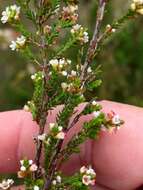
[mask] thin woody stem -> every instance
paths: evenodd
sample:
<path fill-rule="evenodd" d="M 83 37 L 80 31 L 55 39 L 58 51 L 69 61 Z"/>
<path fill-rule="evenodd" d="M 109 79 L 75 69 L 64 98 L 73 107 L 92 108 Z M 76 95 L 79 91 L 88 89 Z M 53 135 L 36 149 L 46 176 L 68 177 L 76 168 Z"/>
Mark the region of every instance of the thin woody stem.
<path fill-rule="evenodd" d="M 86 72 L 86 71 L 88 67 L 92 62 L 94 58 L 94 55 L 98 47 L 98 40 L 100 32 L 100 29 L 104 15 L 105 11 L 105 7 L 106 7 L 107 0 L 99 0 L 99 4 L 97 12 L 97 16 L 96 21 L 94 33 L 91 41 L 90 42 L 90 43 L 87 53 L 83 67 L 81 75 L 81 81 L 84 81 L 85 76 Z"/>
<path fill-rule="evenodd" d="M 48 70 L 47 65 L 47 56 L 45 48 L 45 41 L 43 33 L 42 24 L 41 26 L 40 17 L 38 22 L 39 26 L 39 30 L 41 33 L 40 41 L 41 47 L 42 66 L 42 68 L 44 76 L 43 93 L 41 101 L 40 116 L 40 118 L 38 122 L 39 126 L 39 135 L 42 135 L 44 132 L 45 127 L 47 119 L 48 112 L 47 109 L 47 104 L 49 100 L 49 98 L 47 94 L 46 87 L 47 82 L 49 79 L 47 75 Z M 37 144 L 36 151 L 35 162 L 39 169 L 40 169 L 40 160 L 42 152 L 43 142 L 41 141 L 40 140 Z M 38 169 L 36 173 L 35 171 L 35 176 L 37 179 L 38 175 Z M 40 3 L 39 6 L 41 6 L 41 1 L 38 3 Z"/>

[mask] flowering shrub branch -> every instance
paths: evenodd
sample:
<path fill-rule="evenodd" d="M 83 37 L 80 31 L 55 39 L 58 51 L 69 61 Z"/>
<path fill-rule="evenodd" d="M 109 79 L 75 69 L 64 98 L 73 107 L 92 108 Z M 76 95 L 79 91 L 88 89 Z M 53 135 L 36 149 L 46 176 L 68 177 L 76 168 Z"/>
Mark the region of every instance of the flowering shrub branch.
<path fill-rule="evenodd" d="M 60 190 L 64 189 L 73 190 L 82 189 L 86 190 L 95 185 L 96 181 L 96 174 L 91 166 L 84 166 L 74 176 L 65 176 L 60 170 L 61 164 L 69 158 L 71 154 L 80 152 L 79 145 L 83 143 L 88 139 L 96 139 L 101 130 L 112 132 L 117 132 L 124 123 L 120 116 L 113 111 L 106 114 L 102 111 L 102 108 L 94 96 L 84 107 L 80 113 L 77 108 L 80 103 L 87 102 L 86 93 L 91 92 L 101 85 L 102 80 L 98 79 L 99 67 L 95 67 L 92 63 L 104 41 L 108 38 L 120 28 L 124 22 L 136 17 L 136 15 L 143 14 L 143 0 L 133 0 L 127 14 L 117 21 L 112 24 L 108 24 L 102 33 L 101 27 L 108 0 L 99 0 L 98 5 L 97 16 L 93 36 L 90 41 L 88 33 L 88 29 L 78 24 L 78 0 L 54 0 L 50 1 L 42 0 L 38 1 L 34 0 L 17 0 L 18 5 L 12 5 L 7 7 L 2 13 L 1 22 L 4 24 L 9 23 L 19 31 L 19 36 L 16 40 L 11 42 L 10 47 L 12 51 L 16 51 L 25 55 L 28 59 L 38 66 L 37 72 L 31 76 L 34 86 L 34 93 L 31 101 L 28 101 L 24 108 L 25 111 L 31 112 L 34 121 L 36 121 L 39 127 L 39 132 L 38 136 L 34 138 L 36 149 L 36 153 L 34 161 L 26 159 L 20 160 L 20 169 L 17 177 L 22 178 L 27 190 Z M 81 117 L 89 114 L 92 115 L 92 119 L 84 123 L 80 132 L 72 137 L 68 144 L 63 148 L 63 144 L 68 132 L 74 127 Z M 54 108 L 59 105 L 63 105 L 63 107 L 56 116 L 55 123 L 48 123 L 48 132 L 44 132 L 48 116 Z M 21 12 L 33 23 L 34 29 L 31 33 L 21 22 Z M 79 49 L 76 63 L 66 56 L 66 52 L 73 47 Z M 0 184 L 0 188 L 7 189 L 13 184 L 13 179 L 3 180 Z M 68 31 L 69 37 L 65 43 L 60 43 L 61 36 Z M 41 158 L 42 150 L 44 153 L 44 167 L 41 163 Z"/>

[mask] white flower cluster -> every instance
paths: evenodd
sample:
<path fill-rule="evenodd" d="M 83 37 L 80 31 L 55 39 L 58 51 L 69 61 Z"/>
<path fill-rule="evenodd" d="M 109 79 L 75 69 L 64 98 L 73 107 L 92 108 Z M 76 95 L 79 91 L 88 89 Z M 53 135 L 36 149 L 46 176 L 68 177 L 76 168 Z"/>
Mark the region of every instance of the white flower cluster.
<path fill-rule="evenodd" d="M 17 41 L 12 41 L 10 46 L 9 46 L 13 52 L 14 51 L 16 50 L 17 51 L 19 51 L 19 50 L 24 48 L 26 43 L 26 37 L 22 35 L 22 36 L 19 37 L 15 40 Z"/>
<path fill-rule="evenodd" d="M 49 132 L 54 138 L 59 139 L 64 139 L 65 137 L 65 133 L 63 131 L 63 127 L 61 126 L 59 126 L 55 123 L 50 123 L 49 126 Z"/>
<path fill-rule="evenodd" d="M 16 21 L 19 20 L 20 11 L 20 7 L 19 7 L 16 5 L 12 5 L 7 7 L 6 7 L 5 11 L 2 12 L 1 22 L 4 24 L 8 22 Z"/>
<path fill-rule="evenodd" d="M 21 165 L 19 173 L 18 171 L 18 176 L 19 178 L 23 178 L 29 174 L 29 173 L 37 171 L 38 168 L 36 164 L 33 163 L 33 160 L 21 160 L 20 163 Z"/>
<path fill-rule="evenodd" d="M 112 111 L 111 112 L 107 114 L 107 118 L 110 120 L 112 125 L 119 126 L 122 124 L 122 120 L 121 120 L 119 115 Z"/>
<path fill-rule="evenodd" d="M 42 80 L 44 78 L 44 74 L 41 72 L 37 72 L 39 73 L 36 73 L 32 75 L 31 74 L 31 79 L 34 80 Z"/>
<path fill-rule="evenodd" d="M 56 59 L 53 59 L 49 61 L 49 63 L 53 68 L 54 69 L 60 71 L 63 69 L 67 66 L 71 64 L 71 60 L 63 58 L 59 59 L 60 60 Z"/>
<path fill-rule="evenodd" d="M 5 189 L 10 189 L 10 188 L 14 183 L 15 182 L 11 179 L 4 180 L 6 179 L 2 180 L 2 182 L 0 184 L 0 189 L 7 190 Z"/>
<path fill-rule="evenodd" d="M 57 185 L 57 183 L 61 183 L 62 179 L 61 176 L 57 175 L 59 176 L 56 176 L 56 177 L 52 182 L 53 185 Z"/>
<path fill-rule="evenodd" d="M 47 134 L 43 133 L 42 135 L 38 135 L 37 139 L 40 141 L 41 141 L 46 144 L 49 145 L 50 143 L 50 138 L 47 138 Z"/>
<path fill-rule="evenodd" d="M 87 30 L 86 32 L 86 28 L 85 30 L 81 25 L 77 24 L 73 26 L 71 30 L 72 35 L 76 37 L 81 43 L 88 43 L 89 41 L 89 36 Z"/>
<path fill-rule="evenodd" d="M 106 27 L 107 32 L 111 33 L 115 33 L 116 31 L 117 30 L 110 25 L 109 23 Z"/>
<path fill-rule="evenodd" d="M 74 81 L 69 83 L 63 82 L 62 81 L 61 86 L 64 92 L 65 91 L 66 91 L 70 93 L 80 94 L 82 99 L 84 97 L 82 93 L 83 93 L 83 87 L 81 86 L 76 86 L 76 84 L 74 84 Z"/>
<path fill-rule="evenodd" d="M 80 170 L 80 172 L 82 176 L 82 183 L 87 186 L 91 185 L 95 185 L 96 175 L 95 171 L 90 167 L 86 168 L 88 167 L 83 166 Z"/>
<path fill-rule="evenodd" d="M 107 132 L 107 131 L 111 133 L 113 132 L 117 132 L 115 131 L 120 130 L 122 124 L 123 126 L 124 122 L 120 117 L 119 115 L 112 111 L 106 114 L 106 120 L 107 124 L 106 122 L 107 125 L 103 124 L 101 126 L 101 130 L 105 132 Z"/>
<path fill-rule="evenodd" d="M 142 15 L 143 15 L 143 0 L 132 0 L 131 6 L 131 10 L 136 12 Z"/>
<path fill-rule="evenodd" d="M 76 12 L 78 9 L 78 5 L 70 5 L 70 3 L 67 7 L 63 7 L 63 9 L 61 15 L 61 19 L 64 20 L 69 20 L 73 22 L 74 24 L 76 22 L 78 18 L 78 14 Z"/>
<path fill-rule="evenodd" d="M 64 139 L 65 137 L 65 133 L 63 131 L 63 127 L 62 126 L 58 126 L 57 123 L 49 123 L 49 135 L 51 135 L 51 137 L 58 139 Z M 38 135 L 37 139 L 44 142 L 45 144 L 49 145 L 51 140 L 51 139 L 49 136 L 47 139 L 47 134 L 43 133 L 42 135 Z"/>
<path fill-rule="evenodd" d="M 35 108 L 35 103 L 34 105 L 33 101 L 28 101 L 26 105 L 24 105 L 23 110 L 27 112 L 29 112 L 33 109 L 31 108 Z"/>

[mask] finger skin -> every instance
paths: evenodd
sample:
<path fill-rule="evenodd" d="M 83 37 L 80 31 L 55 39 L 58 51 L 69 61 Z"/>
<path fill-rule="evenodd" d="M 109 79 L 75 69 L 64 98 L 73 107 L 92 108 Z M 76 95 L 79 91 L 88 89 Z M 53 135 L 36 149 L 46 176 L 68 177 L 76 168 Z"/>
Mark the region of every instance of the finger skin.
<path fill-rule="evenodd" d="M 70 174 L 76 171 L 81 166 L 85 164 L 93 164 L 97 174 L 97 183 L 98 183 L 110 189 L 119 190 L 132 190 L 134 189 L 143 183 L 143 138 L 143 109 L 132 106 L 106 101 L 102 101 L 101 103 L 103 106 L 105 113 L 112 110 L 119 114 L 125 121 L 124 127 L 123 127 L 115 134 L 113 134 L 102 132 L 99 139 L 95 141 L 87 140 L 81 147 L 81 151 L 80 155 L 73 155 L 70 160 L 62 168 L 65 173 Z M 25 156 L 29 159 L 33 159 L 35 150 L 32 138 L 33 136 L 38 134 L 38 127 L 36 123 L 32 121 L 32 118 L 30 113 L 18 110 L 14 111 L 0 113 L 0 173 L 9 173 L 17 171 L 19 167 L 19 160 Z M 73 134 L 74 133 L 80 130 L 84 121 L 91 119 L 91 115 L 87 117 L 82 117 L 75 127 L 75 129 L 70 131 L 64 144 L 66 144 Z M 57 112 L 63 107 L 59 107 L 50 114 L 47 120 L 47 126 L 49 122 L 54 122 Z M 98 187 L 99 189 L 99 190 L 104 188 Z"/>

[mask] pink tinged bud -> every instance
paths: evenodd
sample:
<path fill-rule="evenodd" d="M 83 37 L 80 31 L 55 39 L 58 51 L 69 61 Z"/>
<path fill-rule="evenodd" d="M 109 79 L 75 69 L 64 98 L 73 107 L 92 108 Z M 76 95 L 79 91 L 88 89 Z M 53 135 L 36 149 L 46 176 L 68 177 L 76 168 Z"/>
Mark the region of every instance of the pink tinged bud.
<path fill-rule="evenodd" d="M 90 181 L 90 185 L 94 186 L 96 181 L 95 179 Z"/>
<path fill-rule="evenodd" d="M 84 165 L 83 167 L 80 168 L 80 172 L 81 174 L 86 173 L 87 169 Z"/>
<path fill-rule="evenodd" d="M 111 111 L 112 112 L 107 113 L 107 116 L 111 121 L 114 116 L 115 116 L 115 112 Z"/>
<path fill-rule="evenodd" d="M 31 172 L 37 171 L 38 168 L 36 164 L 32 164 L 29 169 Z"/>

